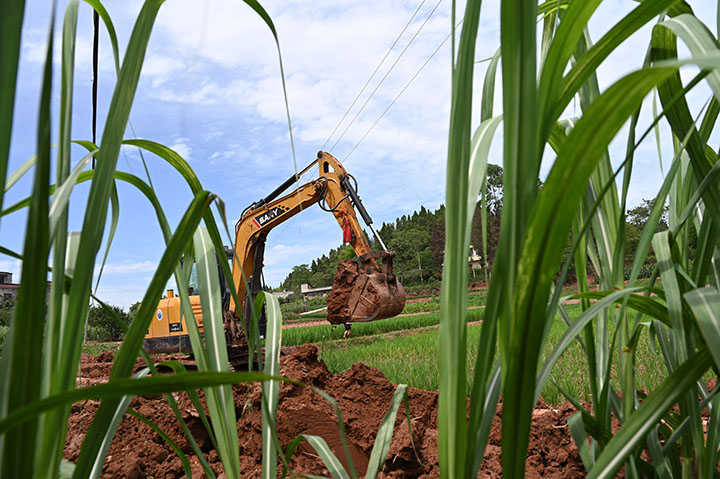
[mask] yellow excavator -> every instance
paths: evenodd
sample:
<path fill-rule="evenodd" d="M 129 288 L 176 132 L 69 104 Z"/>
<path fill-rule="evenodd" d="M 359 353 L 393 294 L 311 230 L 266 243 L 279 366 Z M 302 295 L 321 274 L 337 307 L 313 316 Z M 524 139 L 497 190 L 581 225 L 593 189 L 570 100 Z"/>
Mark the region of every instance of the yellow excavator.
<path fill-rule="evenodd" d="M 233 279 L 241 305 L 235 303 L 220 273 L 226 335 L 229 348 L 241 348 L 247 344 L 246 333 L 255 296 L 262 291 L 262 268 L 267 235 L 275 227 L 314 204 L 333 215 L 343 231 L 343 242 L 351 244 L 362 267 L 354 262 L 341 262 L 335 275 L 332 290 L 328 297 L 328 321 L 333 324 L 370 321 L 396 316 L 403 310 L 406 298 L 405 290 L 392 271 L 395 252 L 389 251 L 372 225 L 372 219 L 363 205 L 358 194 L 356 181 L 333 155 L 320 151 L 316 160 L 302 171 L 292 176 L 266 197 L 248 206 L 235 226 L 235 244 L 233 249 L 226 249 L 227 258 L 232 261 Z M 155 317 L 145 337 L 145 348 L 150 352 L 164 352 L 191 351 L 185 318 L 180 311 L 180 298 L 169 289 L 167 297 L 159 301 Z M 195 319 L 202 332 L 202 311 L 192 274 L 190 282 L 190 300 Z M 278 198 L 315 164 L 319 166 L 319 177 Z M 374 252 L 358 220 L 356 209 L 383 249 Z M 261 313 L 260 328 L 262 335 L 264 314 Z"/>

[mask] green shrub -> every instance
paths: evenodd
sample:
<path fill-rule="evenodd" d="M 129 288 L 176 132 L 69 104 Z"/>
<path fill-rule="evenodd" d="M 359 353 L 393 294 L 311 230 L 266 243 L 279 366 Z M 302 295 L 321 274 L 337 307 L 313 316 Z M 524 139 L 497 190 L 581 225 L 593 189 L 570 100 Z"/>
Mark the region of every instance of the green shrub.
<path fill-rule="evenodd" d="M 88 326 L 87 339 L 90 341 L 108 341 L 112 339 L 110 332 L 105 328 L 101 326 Z"/>
<path fill-rule="evenodd" d="M 9 329 L 9 327 L 5 325 L 0 325 L 0 347 L 1 349 L 3 345 L 8 333 Z"/>
<path fill-rule="evenodd" d="M 119 340 L 123 338 L 123 328 L 117 322 L 117 321 L 110 312 L 103 308 L 98 306 L 92 306 L 89 312 L 88 325 L 88 340 Z M 129 316 L 120 307 L 114 306 L 110 306 L 124 324 L 129 324 Z M 90 329 L 94 329 L 95 334 L 103 337 L 91 337 Z"/>
<path fill-rule="evenodd" d="M 14 300 L 5 300 L 0 303 L 0 326 L 9 326 L 10 321 L 14 310 L 15 302 Z"/>

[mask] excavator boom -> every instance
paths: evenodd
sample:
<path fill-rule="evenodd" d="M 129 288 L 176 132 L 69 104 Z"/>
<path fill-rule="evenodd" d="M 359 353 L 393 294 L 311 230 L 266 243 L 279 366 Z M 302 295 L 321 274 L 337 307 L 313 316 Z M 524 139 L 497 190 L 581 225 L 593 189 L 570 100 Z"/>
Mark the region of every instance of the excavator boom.
<path fill-rule="evenodd" d="M 249 318 L 249 299 L 261 291 L 260 275 L 266 237 L 270 230 L 312 205 L 317 204 L 324 210 L 332 213 L 343 231 L 344 241 L 352 246 L 358 257 L 362 266 L 341 263 L 336 273 L 332 290 L 328 298 L 328 320 L 334 324 L 359 321 L 370 321 L 395 316 L 401 312 L 405 303 L 405 291 L 392 270 L 392 259 L 396 254 L 391 251 L 373 251 L 357 217 L 356 208 L 365 222 L 376 235 L 370 216 L 360 200 L 353 178 L 336 158 L 326 152 L 319 152 L 317 160 L 319 174 L 318 178 L 297 188 L 287 195 L 276 198 L 298 179 L 297 174 L 291 177 L 267 197 L 253 204 L 245 211 L 236 225 L 235 253 L 238 260 L 233 262 L 233 278 L 240 300 L 245 302 L 244 308 L 238 308 L 231 299 L 229 311 L 239 317 Z M 379 244 L 384 245 L 378 235 Z M 246 283 L 251 290 L 246 291 Z"/>

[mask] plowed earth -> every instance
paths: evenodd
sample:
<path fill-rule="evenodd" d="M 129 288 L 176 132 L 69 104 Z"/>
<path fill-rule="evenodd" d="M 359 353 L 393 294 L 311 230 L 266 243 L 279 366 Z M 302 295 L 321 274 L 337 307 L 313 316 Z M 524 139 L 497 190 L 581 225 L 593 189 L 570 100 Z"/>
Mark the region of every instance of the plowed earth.
<path fill-rule="evenodd" d="M 353 462 L 361 477 L 365 472 L 375 436 L 388 407 L 395 388 L 380 371 L 360 363 L 340 374 L 332 374 L 318 357 L 318 349 L 312 345 L 303 345 L 282 358 L 281 375 L 302 381 L 323 390 L 335 398 L 341 409 Z M 409 389 L 409 402 L 414 448 L 403 406 L 398 413 L 391 448 L 380 477 L 391 478 L 439 478 L 437 446 L 438 442 L 438 392 Z M 158 435 L 137 419 L 126 414 L 110 447 L 102 477 L 152 478 L 180 478 L 184 475 L 181 461 Z M 554 408 L 541 404 L 535 409 L 527 463 L 527 477 L 575 478 L 584 476 L 584 471 L 566 421 L 576 411 L 570 406 Z M 278 437 L 283 448 L 300 433 L 321 435 L 339 459 L 347 466 L 333 407 L 311 389 L 282 383 L 278 413 Z M 234 386 L 242 477 L 261 477 L 261 393 L 259 384 L 242 384 Z M 134 397 L 130 406 L 156 423 L 188 455 L 194 477 L 204 477 L 204 473 L 164 397 Z M 85 434 L 99 405 L 96 400 L 73 405 L 63 457 L 71 461 L 76 461 Z M 174 394 L 184 418 L 213 470 L 221 476 L 222 466 L 196 410 L 185 393 Z M 501 426 L 502 404 L 498 404 L 484 460 L 478 478 L 501 478 Z M 106 381 L 112 365 L 112 353 L 104 353 L 97 356 L 83 355 L 81 373 L 83 386 Z M 291 460 L 291 467 L 296 474 L 330 475 L 308 443 L 301 443 Z"/>

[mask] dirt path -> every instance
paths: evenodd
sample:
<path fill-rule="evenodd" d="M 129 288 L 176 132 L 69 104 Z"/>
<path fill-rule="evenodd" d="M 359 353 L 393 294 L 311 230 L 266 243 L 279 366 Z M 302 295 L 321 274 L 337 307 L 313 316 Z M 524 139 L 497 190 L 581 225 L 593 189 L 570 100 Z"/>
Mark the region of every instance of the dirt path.
<path fill-rule="evenodd" d="M 303 327 L 308 327 L 325 325 L 330 324 L 327 320 L 318 320 L 316 321 L 286 323 L 283 324 L 283 329 L 289 329 Z M 395 317 L 408 317 L 424 315 L 439 313 L 439 310 L 432 310 L 434 311 L 429 311 L 413 313 L 409 313 L 401 314 Z M 466 309 L 470 310 L 479 309 L 484 309 L 486 306 L 471 306 Z"/>

